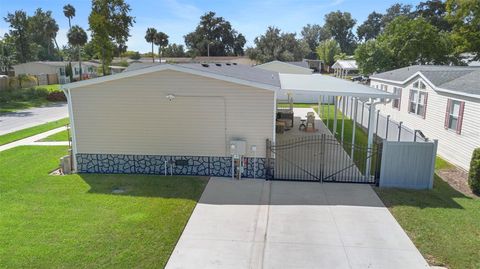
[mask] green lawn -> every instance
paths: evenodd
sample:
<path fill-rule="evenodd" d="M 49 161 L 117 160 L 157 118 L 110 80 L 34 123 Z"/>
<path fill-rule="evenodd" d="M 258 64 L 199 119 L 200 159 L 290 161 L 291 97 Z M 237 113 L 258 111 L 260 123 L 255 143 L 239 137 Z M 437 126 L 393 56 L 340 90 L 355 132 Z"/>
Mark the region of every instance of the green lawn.
<path fill-rule="evenodd" d="M 434 189 L 421 191 L 381 188 L 375 188 L 377 193 L 415 244 L 422 254 L 433 264 L 444 265 L 451 269 L 480 268 L 480 199 L 470 198 L 455 190 L 439 177 L 435 176 Z"/>
<path fill-rule="evenodd" d="M 67 130 L 65 130 L 60 132 L 49 136 L 45 138 L 40 140 L 40 141 L 44 142 L 57 141 L 69 141 L 69 131 Z"/>
<path fill-rule="evenodd" d="M 0 260 L 0 268 L 163 268 L 167 261 L 207 182 L 206 179 L 191 177 L 170 177 L 139 175 L 103 175 L 91 174 L 60 176 L 49 176 L 49 172 L 57 167 L 59 157 L 67 153 L 67 147 L 51 147 L 31 146 L 11 149 L 0 153 Z M 112 194 L 112 189 L 121 188 L 127 191 L 122 194 Z"/>
<path fill-rule="evenodd" d="M 62 85 L 58 84 L 53 84 L 49 85 L 42 85 L 34 87 L 36 88 L 43 88 L 49 90 L 47 91 L 52 91 L 61 90 L 60 87 Z"/>
<path fill-rule="evenodd" d="M 37 86 L 30 88 L 17 89 L 0 91 L 0 114 L 14 112 L 18 110 L 27 109 L 34 107 L 40 107 L 52 103 L 45 98 L 51 91 L 60 91 L 60 84 L 53 84 L 51 85 L 45 85 Z"/>
<path fill-rule="evenodd" d="M 24 129 L 14 132 L 6 134 L 0 136 L 0 145 L 3 145 L 9 143 L 41 133 L 69 124 L 69 118 L 65 118 L 60 120 L 46 123 L 28 128 Z"/>

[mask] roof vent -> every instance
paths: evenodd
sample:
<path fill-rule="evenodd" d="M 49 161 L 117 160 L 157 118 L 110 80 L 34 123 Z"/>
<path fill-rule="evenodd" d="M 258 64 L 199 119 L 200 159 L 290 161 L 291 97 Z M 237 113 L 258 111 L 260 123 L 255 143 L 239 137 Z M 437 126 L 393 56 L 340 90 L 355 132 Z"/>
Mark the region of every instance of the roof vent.
<path fill-rule="evenodd" d="M 226 63 L 227 66 L 231 66 L 231 63 Z"/>
<path fill-rule="evenodd" d="M 209 67 L 209 64 L 205 63 L 200 64 L 204 67 Z"/>
<path fill-rule="evenodd" d="M 237 63 L 232 63 L 233 65 L 237 65 Z"/>
<path fill-rule="evenodd" d="M 218 66 L 221 66 L 221 63 L 217 63 L 214 65 Z"/>

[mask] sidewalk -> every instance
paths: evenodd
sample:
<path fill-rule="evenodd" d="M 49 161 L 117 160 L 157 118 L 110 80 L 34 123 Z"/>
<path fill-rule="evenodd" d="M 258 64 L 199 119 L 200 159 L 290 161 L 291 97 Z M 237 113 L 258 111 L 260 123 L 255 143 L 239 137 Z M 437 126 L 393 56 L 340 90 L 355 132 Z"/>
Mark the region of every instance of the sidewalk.
<path fill-rule="evenodd" d="M 46 142 L 35 142 L 42 139 L 59 132 L 66 130 L 68 128 L 65 126 L 63 126 L 52 130 L 32 136 L 19 140 L 0 146 L 0 152 L 9 149 L 19 146 L 31 145 L 48 146 L 68 146 L 68 141 Z"/>
<path fill-rule="evenodd" d="M 0 115 L 0 135 L 12 132 L 46 123 L 68 117 L 68 108 L 66 103 L 55 103 L 47 106 L 18 111 L 4 114 Z"/>

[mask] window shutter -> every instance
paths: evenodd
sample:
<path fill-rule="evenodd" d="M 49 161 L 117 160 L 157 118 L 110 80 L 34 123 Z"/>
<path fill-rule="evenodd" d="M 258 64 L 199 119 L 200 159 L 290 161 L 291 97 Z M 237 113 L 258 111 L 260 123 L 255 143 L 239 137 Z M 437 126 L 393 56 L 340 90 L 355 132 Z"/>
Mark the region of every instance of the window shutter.
<path fill-rule="evenodd" d="M 402 94 L 403 89 L 401 88 L 399 88 L 399 92 L 400 98 L 398 100 L 398 109 L 400 112 L 401 108 Z"/>
<path fill-rule="evenodd" d="M 425 93 L 424 108 L 423 115 L 423 119 L 427 118 L 426 117 L 427 108 L 428 100 L 428 93 Z"/>
<path fill-rule="evenodd" d="M 444 128 L 447 129 L 449 128 L 450 120 L 450 113 L 452 102 L 452 100 L 451 99 L 447 99 L 447 104 L 446 108 L 445 117 Z"/>
<path fill-rule="evenodd" d="M 464 114 L 464 110 L 465 102 L 461 102 L 460 105 L 458 118 L 457 123 L 457 131 L 456 129 L 457 134 L 461 134 L 462 128 L 463 118 Z"/>

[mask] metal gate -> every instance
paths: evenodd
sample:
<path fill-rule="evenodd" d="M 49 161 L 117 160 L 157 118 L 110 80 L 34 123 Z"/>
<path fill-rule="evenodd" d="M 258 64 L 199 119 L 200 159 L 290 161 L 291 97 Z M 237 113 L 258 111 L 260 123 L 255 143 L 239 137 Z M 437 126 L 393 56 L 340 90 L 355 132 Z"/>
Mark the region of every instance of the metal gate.
<path fill-rule="evenodd" d="M 367 146 L 338 141 L 336 138 L 330 135 L 323 134 L 319 135 L 305 136 L 277 142 L 274 146 L 269 139 L 267 142 L 267 150 L 266 159 L 267 179 L 274 180 L 301 181 L 332 182 L 367 183 L 372 184 L 376 183 L 379 176 L 381 145 L 376 144 L 369 150 Z M 371 169 L 366 169 L 368 165 Z"/>

